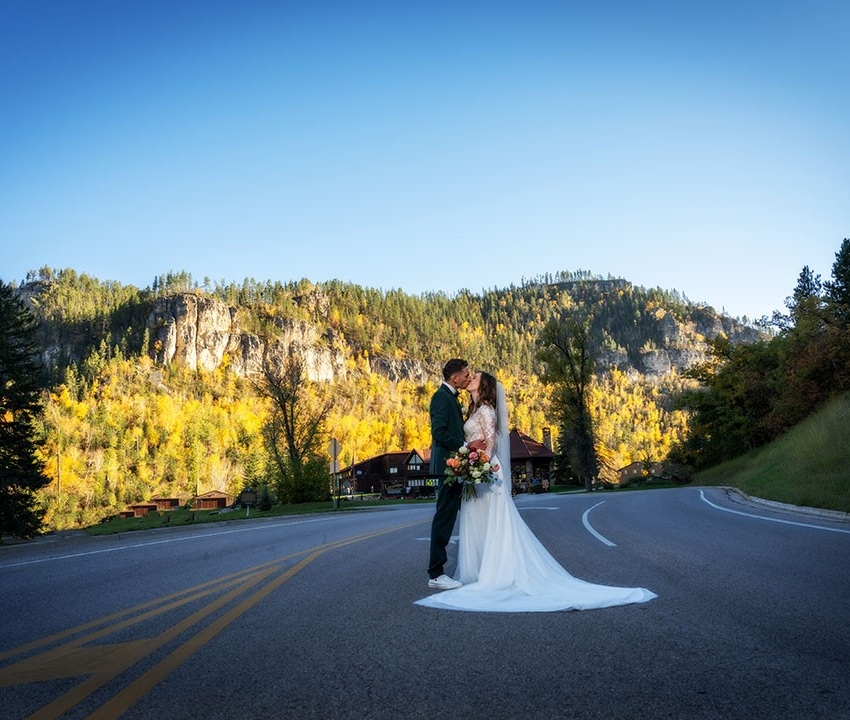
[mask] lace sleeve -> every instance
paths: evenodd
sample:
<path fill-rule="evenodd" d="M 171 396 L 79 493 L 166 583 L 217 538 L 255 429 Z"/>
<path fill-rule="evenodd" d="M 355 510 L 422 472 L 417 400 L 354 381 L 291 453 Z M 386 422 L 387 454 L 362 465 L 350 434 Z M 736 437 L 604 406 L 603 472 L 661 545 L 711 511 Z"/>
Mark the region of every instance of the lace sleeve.
<path fill-rule="evenodd" d="M 485 442 L 485 449 L 488 455 L 492 457 L 495 451 L 497 438 L 496 417 L 496 410 L 488 405 L 482 405 L 476 413 L 478 415 L 479 427 L 482 435 L 481 439 Z"/>

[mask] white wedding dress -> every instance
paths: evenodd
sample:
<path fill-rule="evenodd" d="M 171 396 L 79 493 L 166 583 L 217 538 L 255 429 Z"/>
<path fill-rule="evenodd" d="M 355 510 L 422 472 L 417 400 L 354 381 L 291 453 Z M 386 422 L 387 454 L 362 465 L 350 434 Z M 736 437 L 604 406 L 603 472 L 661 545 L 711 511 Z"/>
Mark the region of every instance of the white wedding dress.
<path fill-rule="evenodd" d="M 495 483 L 476 485 L 476 498 L 462 501 L 460 513 L 457 579 L 465 584 L 460 588 L 441 592 L 420 600 L 416 604 L 440 609 L 491 612 L 537 612 L 591 609 L 646 602 L 658 596 L 646 589 L 614 587 L 594 584 L 572 577 L 546 550 L 519 515 L 512 497 L 509 476 L 510 464 L 506 414 L 497 434 L 497 414 L 493 408 L 485 405 L 478 409 L 464 424 L 466 440 L 484 439 L 493 465 L 500 464 Z"/>

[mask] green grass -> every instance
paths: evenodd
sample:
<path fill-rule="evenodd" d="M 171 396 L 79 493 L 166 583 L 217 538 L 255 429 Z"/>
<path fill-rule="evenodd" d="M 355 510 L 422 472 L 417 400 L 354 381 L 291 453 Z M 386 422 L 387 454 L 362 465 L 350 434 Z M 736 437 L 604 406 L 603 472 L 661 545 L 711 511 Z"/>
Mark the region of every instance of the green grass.
<path fill-rule="evenodd" d="M 145 517 L 121 519 L 113 518 L 96 525 L 84 528 L 89 535 L 105 535 L 158 528 L 187 526 L 208 523 L 227 522 L 249 518 L 254 519 L 268 517 L 296 515 L 323 512 L 342 512 L 371 507 L 383 507 L 394 504 L 426 503 L 434 500 L 391 500 L 366 499 L 362 500 L 341 500 L 337 509 L 332 501 L 303 503 L 287 505 L 277 505 L 265 512 L 252 507 L 247 514 L 245 508 L 229 510 L 205 510 L 193 511 L 181 508 L 172 511 L 152 512 Z"/>
<path fill-rule="evenodd" d="M 751 496 L 802 506 L 850 512 L 850 393 L 832 401 L 774 442 L 740 457 L 696 474 L 693 480 L 694 484 L 732 486 Z"/>

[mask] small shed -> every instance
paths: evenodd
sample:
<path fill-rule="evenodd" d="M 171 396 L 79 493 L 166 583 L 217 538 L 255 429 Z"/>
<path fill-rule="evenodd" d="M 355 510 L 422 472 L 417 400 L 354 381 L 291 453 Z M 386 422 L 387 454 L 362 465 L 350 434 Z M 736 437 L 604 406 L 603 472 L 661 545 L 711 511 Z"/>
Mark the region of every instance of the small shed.
<path fill-rule="evenodd" d="M 192 499 L 192 506 L 194 510 L 201 510 L 222 509 L 228 507 L 231 503 L 231 499 L 229 495 L 220 491 L 213 490 L 197 496 Z"/>
<path fill-rule="evenodd" d="M 131 505 L 126 511 L 121 513 L 121 517 L 145 517 L 150 512 L 155 512 L 157 509 L 157 505 L 152 503 L 140 503 Z"/>
<path fill-rule="evenodd" d="M 177 509 L 180 505 L 180 501 L 179 498 L 152 498 L 151 503 L 155 504 L 158 511 L 169 511 Z"/>

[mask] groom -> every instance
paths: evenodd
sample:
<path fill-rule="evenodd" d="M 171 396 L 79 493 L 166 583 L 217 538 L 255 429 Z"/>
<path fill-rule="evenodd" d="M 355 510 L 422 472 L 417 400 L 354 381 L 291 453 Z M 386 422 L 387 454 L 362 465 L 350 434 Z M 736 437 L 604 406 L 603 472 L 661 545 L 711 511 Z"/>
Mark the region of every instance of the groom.
<path fill-rule="evenodd" d="M 446 461 L 450 454 L 464 445 L 463 414 L 458 398 L 459 391 L 469 385 L 471 378 L 467 362 L 462 359 L 450 359 L 443 369 L 443 382 L 432 397 L 430 405 L 430 418 L 432 441 L 429 472 L 431 476 L 440 478 L 435 511 L 431 529 L 430 560 L 428 571 L 430 588 L 445 590 L 459 587 L 463 584 L 444 574 L 444 566 L 447 561 L 447 548 L 460 506 L 462 487 L 459 483 L 444 484 Z"/>

